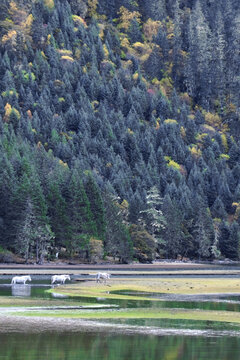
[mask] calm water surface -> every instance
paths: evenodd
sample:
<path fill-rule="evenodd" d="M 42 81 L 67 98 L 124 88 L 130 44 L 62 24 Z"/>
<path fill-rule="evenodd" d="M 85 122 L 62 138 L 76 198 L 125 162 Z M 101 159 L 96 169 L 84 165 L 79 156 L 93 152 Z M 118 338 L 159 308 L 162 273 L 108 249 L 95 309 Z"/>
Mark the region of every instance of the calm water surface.
<path fill-rule="evenodd" d="M 228 337 L 202 337 L 180 336 L 158 336 L 136 335 L 120 335 L 105 333 L 69 333 L 64 333 L 24 334 L 6 334 L 0 335 L 1 353 L 0 359 L 9 360 L 94 360 L 184 360 L 239 360 L 240 342 L 240 338 Z"/>

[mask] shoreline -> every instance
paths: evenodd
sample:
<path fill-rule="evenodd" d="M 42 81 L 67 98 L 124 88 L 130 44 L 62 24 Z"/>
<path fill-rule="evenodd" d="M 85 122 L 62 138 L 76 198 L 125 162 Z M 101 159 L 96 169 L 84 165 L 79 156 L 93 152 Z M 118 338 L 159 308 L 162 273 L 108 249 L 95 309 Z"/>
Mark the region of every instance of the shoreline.
<path fill-rule="evenodd" d="M 0 263 L 0 269 L 9 268 L 43 268 L 50 269 L 54 268 L 85 269 L 91 268 L 102 269 L 112 268 L 121 269 L 158 269 L 167 268 L 171 269 L 176 268 L 190 268 L 188 267 L 197 268 L 209 267 L 230 266 L 239 265 L 240 267 L 240 262 L 226 261 L 212 262 L 178 261 L 164 260 L 162 261 L 158 261 L 151 263 L 131 263 L 127 264 L 109 263 L 90 264 L 82 263 L 73 263 L 65 261 L 46 262 L 40 265 L 35 263 L 26 264 L 24 263 Z"/>
<path fill-rule="evenodd" d="M 193 262 L 169 261 L 165 260 L 152 263 L 153 264 L 137 264 L 133 263 L 129 264 L 104 263 L 98 264 L 85 264 L 81 263 L 71 264 L 59 261 L 55 262 L 47 262 L 41 265 L 35 264 L 2 263 L 0 263 L 0 275 L 25 275 L 30 273 L 33 275 L 48 275 L 69 273 L 71 275 L 95 275 L 99 271 L 109 272 L 113 275 L 123 276 L 144 275 L 167 275 L 171 276 L 178 275 L 195 275 L 199 276 L 218 275 L 233 275 L 240 276 L 240 263 L 238 262 L 233 263 L 225 262 Z"/>

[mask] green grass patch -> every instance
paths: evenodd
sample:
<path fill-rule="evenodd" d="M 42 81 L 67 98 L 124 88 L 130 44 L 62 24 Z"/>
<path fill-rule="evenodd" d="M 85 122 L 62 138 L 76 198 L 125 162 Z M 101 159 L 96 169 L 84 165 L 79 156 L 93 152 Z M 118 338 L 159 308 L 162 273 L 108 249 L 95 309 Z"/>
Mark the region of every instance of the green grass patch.
<path fill-rule="evenodd" d="M 56 289 L 51 289 L 48 291 L 67 295 L 72 297 L 76 296 L 85 297 L 102 297 L 114 299 L 119 299 L 150 300 L 155 301 L 151 298 L 149 298 L 146 293 L 146 297 L 142 297 L 128 295 L 116 294 L 115 291 L 125 291 L 130 290 L 138 292 L 173 294 L 211 294 L 215 293 L 224 294 L 240 293 L 240 281 L 236 278 L 222 278 L 217 278 L 150 278 L 143 279 L 135 278 L 127 278 L 119 280 L 112 280 L 107 284 L 97 284 L 96 282 L 90 281 L 78 284 L 73 284 L 63 287 L 59 287 Z"/>
<path fill-rule="evenodd" d="M 240 314 L 235 312 L 213 311 L 192 310 L 180 309 L 153 309 L 139 308 L 137 309 L 123 309 L 117 310 L 113 309 L 109 310 L 71 310 L 65 311 L 57 310 L 49 312 L 50 311 L 29 311 L 18 313 L 11 312 L 12 315 L 23 316 L 56 317 L 75 319 L 146 319 L 170 319 L 202 321 L 208 321 L 234 323 L 240 323 Z"/>
<path fill-rule="evenodd" d="M 0 297 L 0 308 L 2 307 L 6 308 L 7 307 L 11 308 L 12 307 L 34 307 L 38 306 L 42 307 L 55 306 L 78 306 L 89 305 L 89 303 L 85 302 L 81 302 L 73 299 L 71 300 L 53 299 L 31 298 L 11 297 L 3 296 L 5 297 Z"/>

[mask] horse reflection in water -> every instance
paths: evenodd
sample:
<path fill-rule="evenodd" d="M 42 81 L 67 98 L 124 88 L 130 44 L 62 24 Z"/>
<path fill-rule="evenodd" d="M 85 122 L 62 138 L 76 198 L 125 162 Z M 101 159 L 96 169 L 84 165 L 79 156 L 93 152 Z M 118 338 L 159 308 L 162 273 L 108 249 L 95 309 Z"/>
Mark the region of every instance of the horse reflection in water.
<path fill-rule="evenodd" d="M 29 276 L 17 276 L 13 277 L 11 282 L 12 288 L 12 296 L 31 296 L 31 285 L 30 287 L 27 283 L 26 285 L 26 281 L 31 281 L 31 277 Z"/>
<path fill-rule="evenodd" d="M 101 282 L 101 278 L 104 283 L 106 283 L 109 278 L 110 280 L 110 274 L 106 273 L 102 273 L 100 272 L 98 273 L 97 273 L 96 277 L 96 281 L 99 282 Z"/>
<path fill-rule="evenodd" d="M 64 284 L 66 280 L 69 280 L 70 282 L 71 279 L 69 275 L 55 275 L 51 277 L 51 284 L 53 284 L 59 282 L 60 284 Z"/>
<path fill-rule="evenodd" d="M 31 285 L 27 284 L 23 284 L 19 286 L 19 284 L 14 284 L 12 287 L 12 296 L 13 296 L 30 297 L 31 295 Z"/>

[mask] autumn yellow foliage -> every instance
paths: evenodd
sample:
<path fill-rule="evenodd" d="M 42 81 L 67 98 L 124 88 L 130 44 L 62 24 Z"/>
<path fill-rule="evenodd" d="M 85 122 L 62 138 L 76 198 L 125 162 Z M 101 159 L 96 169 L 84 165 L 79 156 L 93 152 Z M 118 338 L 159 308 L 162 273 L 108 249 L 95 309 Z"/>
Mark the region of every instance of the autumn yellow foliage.
<path fill-rule="evenodd" d="M 167 119 L 163 122 L 166 124 L 178 124 L 178 122 L 174 119 Z"/>
<path fill-rule="evenodd" d="M 44 5 L 49 9 L 53 9 L 55 5 L 54 2 L 54 0 L 44 0 Z"/>
<path fill-rule="evenodd" d="M 15 42 L 17 34 L 18 33 L 14 30 L 9 30 L 7 34 L 5 34 L 2 38 L 2 42 L 4 45 L 7 41 L 11 40 L 13 43 L 13 41 Z"/>
<path fill-rule="evenodd" d="M 67 163 L 66 163 L 61 160 L 59 160 L 59 164 L 64 167 L 68 167 Z"/>
<path fill-rule="evenodd" d="M 220 157 L 221 159 L 228 160 L 230 159 L 230 156 L 226 154 L 221 154 Z"/>
<path fill-rule="evenodd" d="M 148 51 L 148 47 L 147 45 L 140 42 L 137 42 L 132 45 L 134 49 L 138 51 L 138 52 L 143 54 L 144 53 L 145 53 L 147 49 Z"/>
<path fill-rule="evenodd" d="M 5 109 L 5 113 L 3 118 L 5 122 L 9 122 L 10 120 L 11 115 L 14 114 L 19 121 L 20 117 L 20 114 L 18 110 L 13 107 L 8 103 L 7 103 L 4 108 Z"/>
<path fill-rule="evenodd" d="M 97 16 L 97 12 L 98 0 L 89 0 L 87 1 L 88 9 L 88 16 L 91 17 L 95 17 Z"/>
<path fill-rule="evenodd" d="M 21 9 L 17 6 L 16 2 L 12 1 L 11 1 L 9 5 L 9 14 L 15 25 L 18 25 L 23 26 L 25 23 L 28 16 L 27 12 L 22 8 Z"/>
<path fill-rule="evenodd" d="M 108 58 L 109 54 L 109 52 L 107 48 L 106 44 L 103 45 L 104 57 L 107 58 Z"/>
<path fill-rule="evenodd" d="M 130 46 L 129 40 L 125 37 L 121 40 L 121 46 L 124 48 L 128 49 Z"/>
<path fill-rule="evenodd" d="M 209 135 L 206 133 L 200 133 L 202 134 L 197 134 L 196 136 L 196 140 L 201 143 L 205 140 L 204 139 Z"/>
<path fill-rule="evenodd" d="M 137 49 L 141 49 L 145 47 L 145 45 L 144 44 L 140 42 L 137 42 L 132 45 L 132 46 Z"/>
<path fill-rule="evenodd" d="M 26 18 L 25 25 L 28 29 L 29 28 L 32 26 L 33 19 L 34 19 L 32 14 L 31 14 Z"/>
<path fill-rule="evenodd" d="M 119 23 L 118 27 L 121 29 L 128 30 L 130 26 L 132 19 L 133 21 L 134 17 L 139 24 L 141 22 L 140 18 L 141 16 L 139 12 L 137 11 L 130 12 L 128 9 L 123 6 L 121 6 L 118 13 L 119 15 Z"/>
<path fill-rule="evenodd" d="M 225 134 L 221 134 L 222 145 L 223 145 L 225 152 L 228 152 L 228 145 L 227 138 Z"/>
<path fill-rule="evenodd" d="M 181 167 L 178 163 L 173 160 L 170 160 L 168 164 L 166 165 L 169 167 L 171 167 L 177 170 L 180 170 L 181 168 Z"/>
<path fill-rule="evenodd" d="M 143 32 L 146 40 L 151 41 L 152 41 L 153 36 L 156 36 L 161 25 L 161 22 L 159 21 L 155 21 L 149 18 L 145 24 L 143 26 Z"/>
<path fill-rule="evenodd" d="M 140 77 L 139 76 L 138 72 L 135 72 L 132 77 L 134 79 L 132 80 L 136 80 Z"/>
<path fill-rule="evenodd" d="M 16 96 L 18 98 L 19 95 L 18 94 L 15 89 L 10 89 L 12 90 L 8 90 L 4 91 L 1 93 L 2 97 L 12 96 Z"/>
<path fill-rule="evenodd" d="M 10 1 L 8 8 L 8 12 L 9 16 L 2 21 L 0 26 L 4 28 L 6 32 L 1 39 L 1 41 L 4 45 L 7 41 L 13 48 L 16 46 L 16 38 L 18 33 L 21 33 L 24 41 L 28 38 L 30 38 L 31 32 L 31 27 L 33 20 L 33 15 L 28 13 L 23 5 L 20 6 L 16 1 Z"/>
<path fill-rule="evenodd" d="M 216 129 L 214 127 L 207 124 L 205 124 L 202 126 L 202 130 L 210 135 L 213 135 L 216 131 Z"/>
<path fill-rule="evenodd" d="M 184 102 L 189 105 L 192 105 L 192 100 L 190 96 L 186 91 L 184 94 L 183 92 L 180 96 L 183 102 Z"/>
<path fill-rule="evenodd" d="M 208 112 L 205 115 L 205 119 L 206 123 L 210 125 L 210 126 L 219 127 L 221 126 L 221 120 L 218 114 L 215 114 Z"/>
<path fill-rule="evenodd" d="M 219 115 L 214 113 L 207 112 L 203 115 L 205 115 L 205 120 L 207 124 L 215 128 L 224 132 L 228 130 L 228 127 L 226 123 L 225 125 Z"/>
<path fill-rule="evenodd" d="M 63 56 L 61 56 L 61 60 L 63 60 L 71 62 L 71 63 L 75 61 L 74 60 L 72 57 L 65 55 Z"/>
<path fill-rule="evenodd" d="M 201 149 L 200 149 L 195 146 L 191 146 L 193 147 L 189 147 L 190 152 L 193 157 L 193 158 L 197 159 L 201 157 L 202 155 Z"/>
<path fill-rule="evenodd" d="M 134 131 L 133 131 L 129 128 L 128 127 L 127 132 L 131 135 L 135 134 L 134 133 Z"/>
<path fill-rule="evenodd" d="M 171 95 L 173 88 L 172 79 L 170 77 L 166 77 L 160 80 L 160 87 L 163 94 L 168 97 L 169 96 Z"/>
<path fill-rule="evenodd" d="M 87 25 L 85 21 L 82 17 L 76 15 L 72 15 L 72 18 L 74 22 L 78 25 L 84 25 L 82 26 L 87 27 Z"/>
<path fill-rule="evenodd" d="M 4 120 L 6 122 L 8 122 L 12 111 L 12 107 L 11 106 L 9 103 L 7 103 L 4 108 L 5 109 Z"/>
<path fill-rule="evenodd" d="M 56 51 L 59 51 L 57 52 L 63 56 L 66 56 L 64 55 L 68 56 L 67 55 L 70 56 L 72 55 L 72 51 L 71 50 L 63 49 L 59 49 Z"/>

